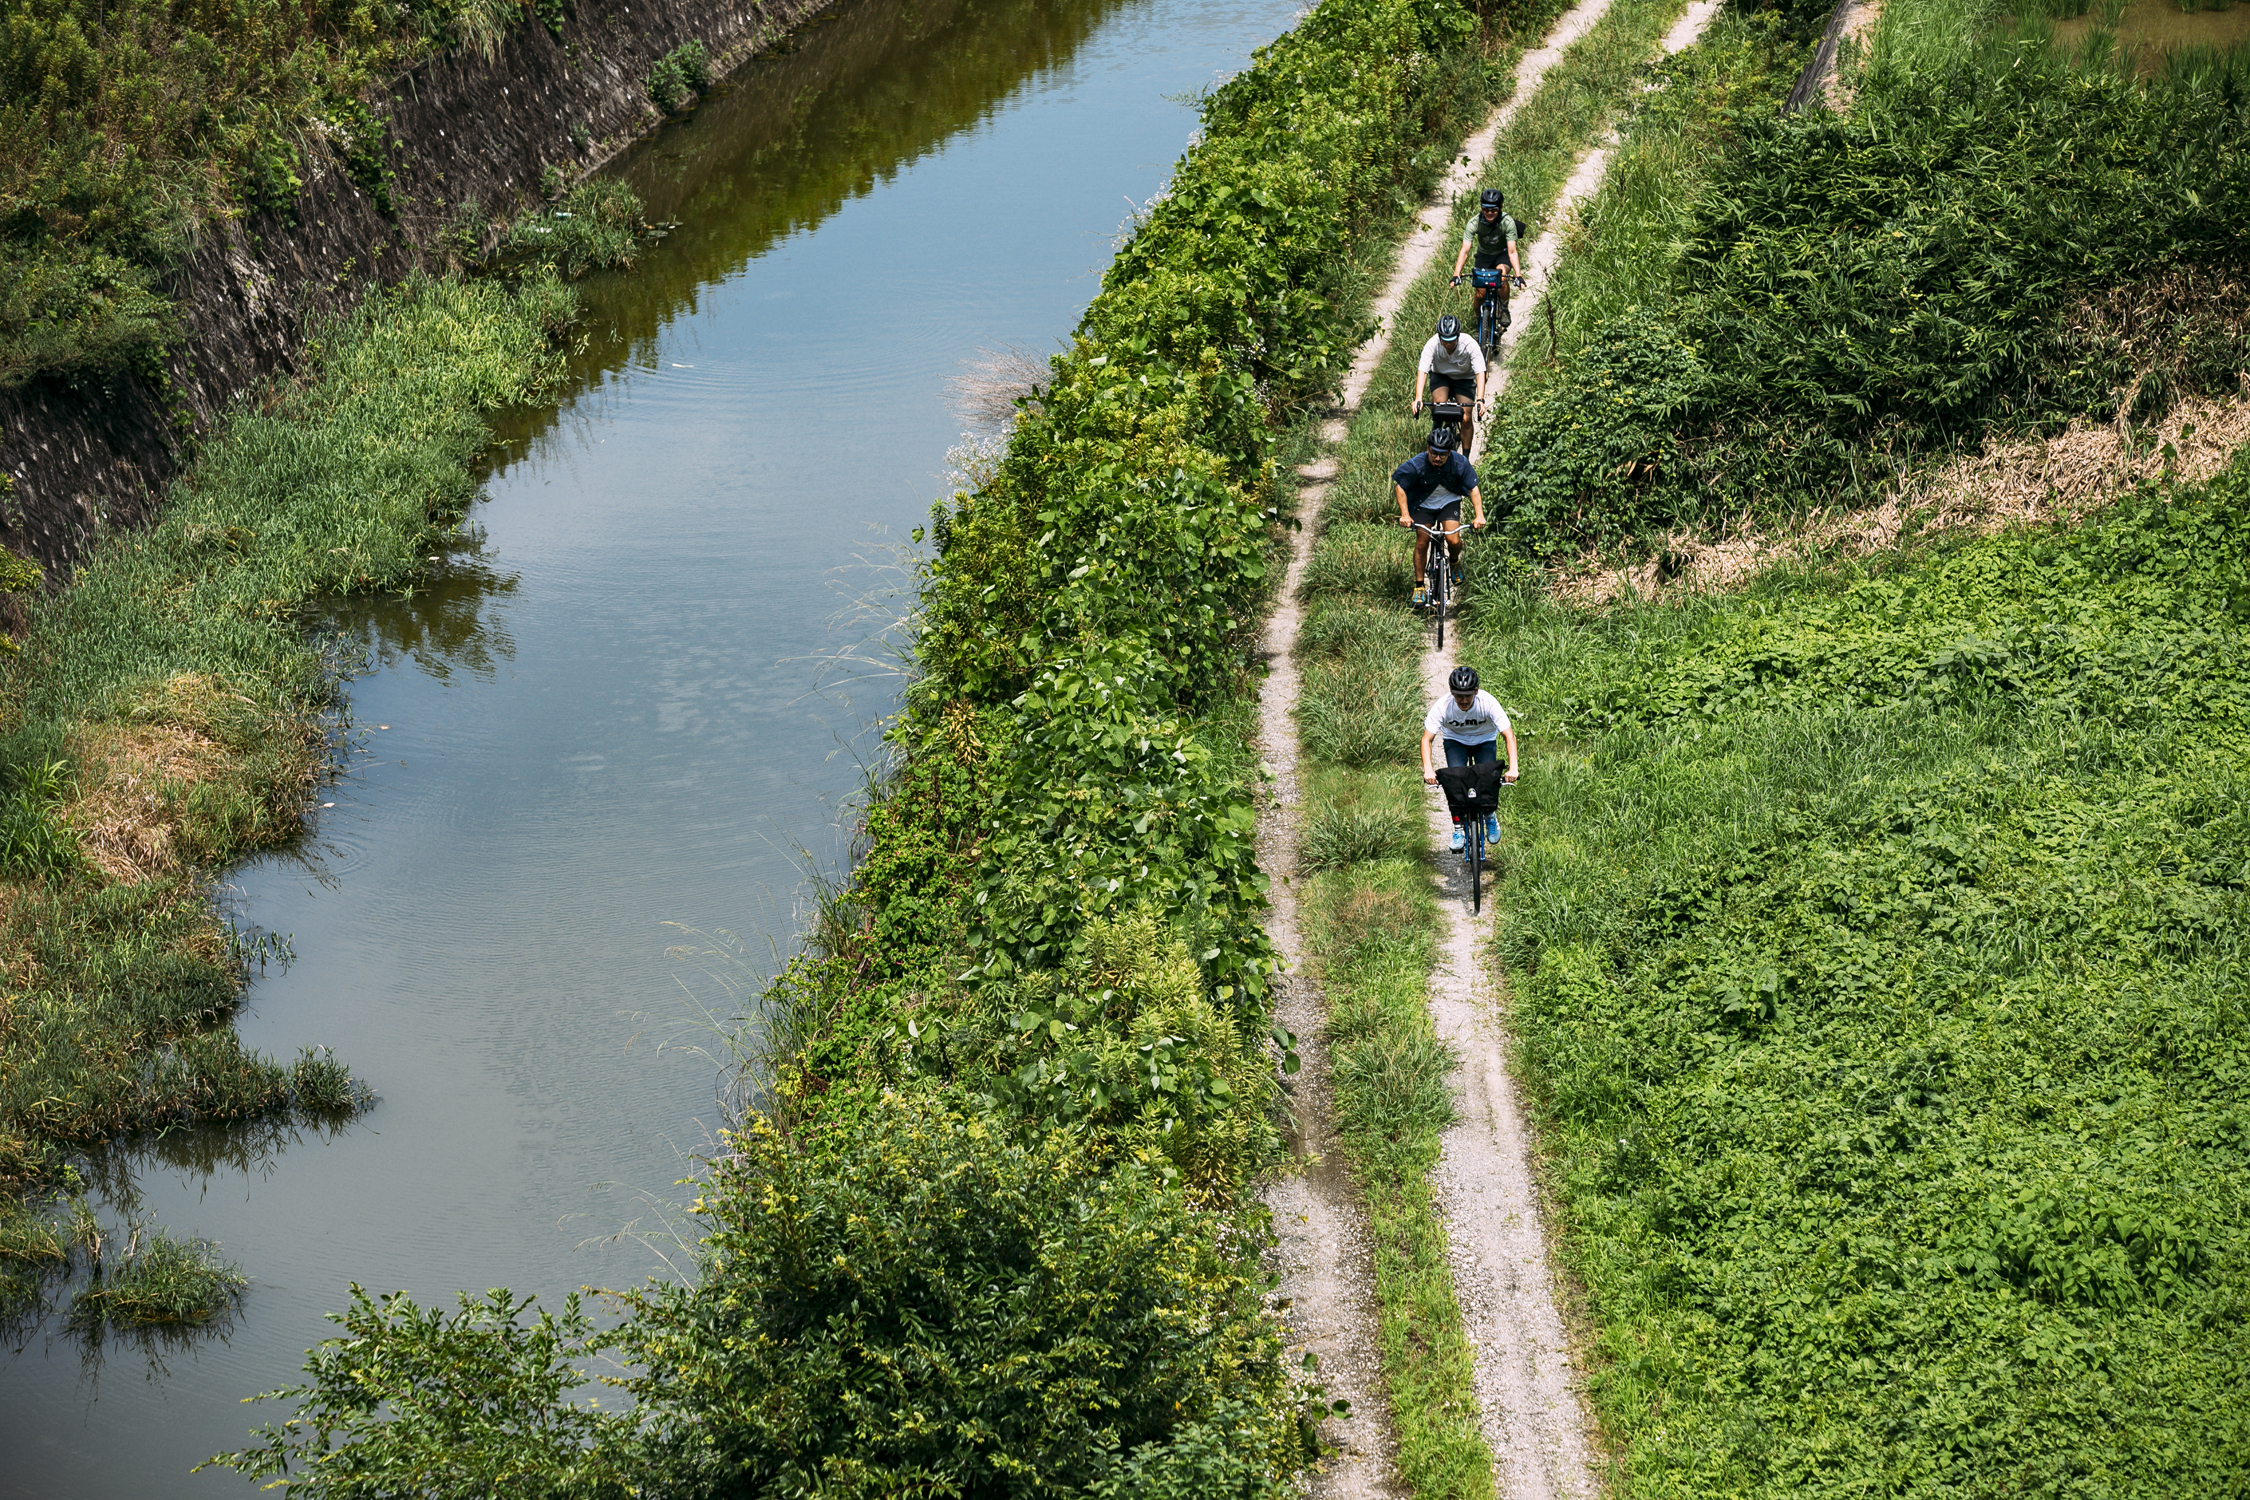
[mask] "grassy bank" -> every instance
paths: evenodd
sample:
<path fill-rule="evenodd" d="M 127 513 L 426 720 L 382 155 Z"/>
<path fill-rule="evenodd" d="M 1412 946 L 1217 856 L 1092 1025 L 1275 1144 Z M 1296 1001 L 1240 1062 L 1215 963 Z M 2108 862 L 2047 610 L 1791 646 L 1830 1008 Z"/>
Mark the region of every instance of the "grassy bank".
<path fill-rule="evenodd" d="M 154 528 L 100 545 L 69 588 L 32 605 L 20 648 L 0 664 L 0 759 L 9 791 L 0 815 L 0 955 L 9 987 L 0 1015 L 0 1193 L 41 1194 L 60 1183 L 69 1150 L 139 1132 L 295 1110 L 330 1115 L 355 1108 L 366 1092 L 334 1058 L 311 1053 L 287 1065 L 243 1048 L 227 1023 L 242 979 L 240 953 L 209 903 L 208 873 L 246 852 L 295 839 L 323 755 L 323 719 L 339 702 L 337 667 L 302 625 L 314 600 L 360 590 L 409 588 L 473 496 L 487 413 L 542 396 L 562 372 L 558 343 L 574 305 L 567 288 L 536 278 L 522 287 L 422 281 L 376 297 L 311 349 L 311 375 L 239 410 L 178 485 Z"/>
<path fill-rule="evenodd" d="M 177 328 L 164 277 L 213 221 L 261 211 L 290 214 L 310 169 L 307 152 L 329 158 L 391 213 L 385 128 L 362 101 L 371 87 L 420 56 L 462 46 L 490 49 L 513 26 L 561 23 L 561 7 L 531 0 L 386 0 L 294 6 L 115 4 L 13 2 L 0 10 L 0 390 L 46 374 L 81 379 L 136 365 L 151 367 Z"/>
<path fill-rule="evenodd" d="M 1528 1068 L 1553 1122 L 1569 1249 L 1603 1331 L 1596 1399 L 1626 1454 L 1622 1494 L 2238 1494 L 2250 1443 L 2244 1360 L 2250 1154 L 2239 1126 L 2250 1092 L 2244 892 L 2250 470 L 2249 459 L 2204 491 L 2145 490 L 2082 528 L 2017 531 L 1823 576 L 1772 576 L 1741 595 L 1591 614 L 1491 600 L 1472 641 L 1546 747 L 1508 826 L 1500 938 Z"/>
<path fill-rule="evenodd" d="M 1527 1079 L 1546 1117 L 1569 1257 L 1601 1334 L 1595 1392 L 1625 1495 L 2236 1495 L 2250 1447 L 2243 1363 L 2246 1062 L 2242 787 L 2250 454 L 2208 487 L 2146 481 L 2082 524 L 1932 538 L 1763 573 L 1740 592 L 1577 610 L 1527 590 L 1499 551 L 1481 560 L 1465 644 L 1538 747 L 1503 838 L 1499 942 Z M 2145 424 L 2179 398 L 2231 392 L 2250 366 L 2231 280 L 2243 192 L 2239 92 L 2183 69 L 2145 85 L 2051 53 L 1989 9 L 1891 4 L 1848 115 L 1779 118 L 1780 58 L 1717 74 L 1684 57 L 1630 125 L 1614 175 L 1556 277 L 1559 362 L 1529 361 L 1495 460 L 1517 476 L 1517 557 L 1626 550 L 1656 527 L 1878 499 L 1891 477 L 1999 433 L 2049 430 L 2074 417 Z M 1713 33 L 1713 56 L 1758 42 L 1740 17 Z"/>

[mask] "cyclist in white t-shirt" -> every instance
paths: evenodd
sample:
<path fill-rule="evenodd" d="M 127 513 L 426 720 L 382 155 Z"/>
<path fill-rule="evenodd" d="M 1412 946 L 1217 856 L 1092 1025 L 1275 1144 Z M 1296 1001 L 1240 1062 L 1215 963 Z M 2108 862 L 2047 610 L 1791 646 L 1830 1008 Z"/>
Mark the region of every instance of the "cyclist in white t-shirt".
<path fill-rule="evenodd" d="M 1510 784 L 1519 778 L 1517 741 L 1508 714 L 1489 693 L 1480 690 L 1478 674 L 1473 667 L 1461 666 L 1452 671 L 1447 683 L 1448 693 L 1433 704 L 1425 719 L 1421 741 L 1421 761 L 1425 783 L 1434 784 L 1437 776 L 1432 756 L 1434 742 L 1442 740 L 1447 765 L 1458 766 L 1496 762 L 1498 740 L 1504 737 L 1507 745 L 1507 766 L 1502 778 Z M 1451 848 L 1459 852 L 1464 846 L 1464 832 L 1457 816 L 1453 823 Z M 1486 816 L 1486 839 L 1495 842 L 1499 836 L 1496 816 Z"/>
<path fill-rule="evenodd" d="M 1472 451 L 1474 425 L 1483 408 L 1487 371 L 1485 354 L 1474 338 L 1464 338 L 1458 319 L 1449 313 L 1440 318 L 1435 334 L 1426 342 L 1419 359 L 1410 412 L 1418 417 L 1423 408 L 1425 391 L 1431 401 L 1459 401 L 1467 410 L 1461 426 L 1460 451 L 1465 455 Z"/>

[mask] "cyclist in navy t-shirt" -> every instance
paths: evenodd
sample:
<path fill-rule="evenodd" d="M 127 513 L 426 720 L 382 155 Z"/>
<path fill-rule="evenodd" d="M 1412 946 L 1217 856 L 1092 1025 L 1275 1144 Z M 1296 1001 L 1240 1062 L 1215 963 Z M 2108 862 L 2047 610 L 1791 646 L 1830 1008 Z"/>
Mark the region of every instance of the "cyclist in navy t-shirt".
<path fill-rule="evenodd" d="M 1481 530 L 1486 524 L 1477 472 L 1465 456 L 1455 451 L 1456 431 L 1450 426 L 1433 427 L 1424 452 L 1400 464 L 1392 473 L 1401 526 L 1420 524 L 1445 534 L 1454 568 L 1458 569 L 1461 551 L 1459 530 L 1461 501 L 1465 496 L 1473 505 L 1473 527 Z M 1413 604 L 1418 608 L 1428 603 L 1426 582 L 1428 531 L 1415 532 Z"/>

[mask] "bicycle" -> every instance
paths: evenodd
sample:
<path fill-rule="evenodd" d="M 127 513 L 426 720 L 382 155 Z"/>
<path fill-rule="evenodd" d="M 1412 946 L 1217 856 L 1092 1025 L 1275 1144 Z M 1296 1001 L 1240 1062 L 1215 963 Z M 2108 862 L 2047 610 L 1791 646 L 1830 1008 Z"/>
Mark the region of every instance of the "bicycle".
<path fill-rule="evenodd" d="M 1410 527 L 1430 538 L 1425 565 L 1428 594 L 1428 607 L 1435 624 L 1437 649 L 1442 649 L 1444 644 L 1445 608 L 1450 591 L 1450 548 L 1442 530 L 1414 522 Z"/>
<path fill-rule="evenodd" d="M 1499 790 L 1511 784 L 1504 780 L 1502 767 L 1496 760 L 1473 765 L 1441 767 L 1434 773 L 1447 799 L 1450 812 L 1459 819 L 1464 835 L 1464 860 L 1469 870 L 1473 914 L 1481 912 L 1481 878 L 1486 858 L 1486 819 L 1496 813 Z"/>
<path fill-rule="evenodd" d="M 1487 294 L 1477 303 L 1477 339 L 1489 362 L 1498 360 L 1500 339 L 1508 324 L 1507 300 L 1509 293 L 1506 267 L 1475 267 L 1471 271 L 1472 285 Z"/>

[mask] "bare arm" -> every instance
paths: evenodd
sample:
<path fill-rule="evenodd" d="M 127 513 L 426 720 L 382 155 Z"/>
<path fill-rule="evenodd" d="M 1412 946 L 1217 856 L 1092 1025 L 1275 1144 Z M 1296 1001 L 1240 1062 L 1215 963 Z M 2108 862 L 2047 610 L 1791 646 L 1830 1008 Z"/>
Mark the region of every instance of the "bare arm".
<path fill-rule="evenodd" d="M 1453 280 L 1458 281 L 1461 275 L 1469 253 L 1470 243 L 1466 237 L 1460 246 L 1452 273 Z"/>
<path fill-rule="evenodd" d="M 1409 512 L 1409 502 L 1404 487 L 1394 484 L 1394 494 L 1399 506 L 1399 521 L 1402 527 L 1411 527 L 1412 521 Z"/>
<path fill-rule="evenodd" d="M 1412 410 L 1416 415 L 1421 410 L 1430 372 L 1418 367 L 1416 374 Z"/>
<path fill-rule="evenodd" d="M 1435 778 L 1432 755 L 1433 744 L 1436 738 L 1434 733 L 1425 731 L 1421 737 L 1421 758 L 1423 777 L 1426 783 L 1434 784 Z M 1513 762 L 1513 740 L 1511 735 L 1511 766 Z"/>
<path fill-rule="evenodd" d="M 1481 530 L 1486 524 L 1481 495 L 1481 484 L 1473 487 L 1470 495 L 1473 511 L 1473 526 Z"/>
<path fill-rule="evenodd" d="M 1516 781 L 1520 775 L 1519 766 L 1517 738 L 1511 725 L 1504 733 L 1507 745 L 1508 755 L 1505 779 L 1510 782 Z M 1427 746 L 1428 736 L 1425 736 L 1425 765 L 1427 765 Z"/>

